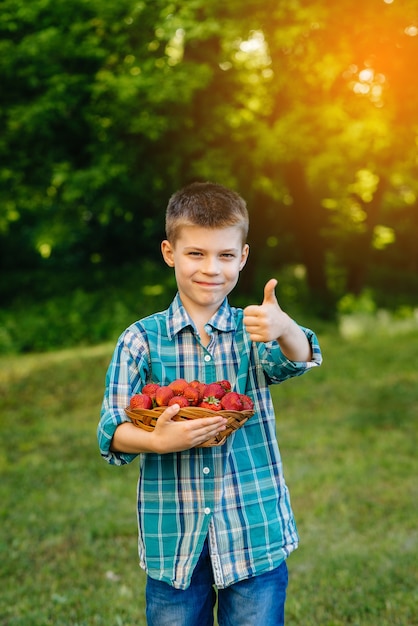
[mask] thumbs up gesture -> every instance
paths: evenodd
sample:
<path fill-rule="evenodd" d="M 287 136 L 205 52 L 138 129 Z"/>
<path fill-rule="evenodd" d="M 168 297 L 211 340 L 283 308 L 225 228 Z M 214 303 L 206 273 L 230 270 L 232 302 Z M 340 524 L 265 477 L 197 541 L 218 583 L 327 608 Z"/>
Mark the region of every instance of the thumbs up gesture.
<path fill-rule="evenodd" d="M 270 279 L 266 284 L 264 288 L 264 298 L 261 305 L 253 305 L 247 306 L 244 310 L 244 323 L 252 341 L 261 342 L 265 342 L 278 339 L 286 330 L 290 326 L 291 321 L 287 314 L 283 312 L 278 303 L 275 293 L 275 288 L 277 284 L 277 279 Z"/>
<path fill-rule="evenodd" d="M 305 362 L 310 361 L 312 357 L 311 347 L 306 336 L 299 326 L 282 310 L 278 302 L 275 294 L 275 290 L 277 283 L 277 279 L 270 279 L 266 284 L 264 290 L 264 298 L 261 305 L 250 305 L 244 309 L 244 324 L 250 336 L 251 340 L 257 342 L 278 341 L 283 352 L 290 360 Z"/>

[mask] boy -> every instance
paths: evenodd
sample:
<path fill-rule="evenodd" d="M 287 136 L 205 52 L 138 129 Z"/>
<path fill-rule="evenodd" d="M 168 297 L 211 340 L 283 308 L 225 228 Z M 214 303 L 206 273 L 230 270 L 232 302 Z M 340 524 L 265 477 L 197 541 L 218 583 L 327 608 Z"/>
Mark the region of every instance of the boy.
<path fill-rule="evenodd" d="M 111 464 L 122 465 L 141 455 L 138 488 L 139 563 L 147 571 L 146 606 L 148 626 L 213 626 L 213 610 L 217 596 L 219 626 L 277 626 L 283 624 L 287 581 L 286 557 L 297 547 L 298 538 L 275 434 L 275 416 L 268 386 L 301 374 L 322 361 L 319 347 L 313 332 L 299 326 L 282 311 L 275 297 L 276 279 L 266 282 L 263 304 L 247 306 L 244 310 L 230 307 L 226 298 L 235 286 L 248 257 L 248 215 L 245 202 L 238 194 L 215 183 L 193 183 L 171 196 L 166 213 L 166 237 L 161 246 L 164 261 L 174 269 L 178 291 L 169 309 L 132 324 L 120 337 L 108 370 L 98 437 L 102 455 Z M 152 433 L 135 427 L 123 413 L 131 397 L 150 381 L 164 385 L 177 378 L 207 382 L 228 379 L 236 391 L 252 396 L 256 412 L 242 428 L 228 438 L 221 447 L 195 448 L 226 428 L 222 414 L 198 420 L 172 422 L 179 409 L 177 405 L 165 409 Z"/>

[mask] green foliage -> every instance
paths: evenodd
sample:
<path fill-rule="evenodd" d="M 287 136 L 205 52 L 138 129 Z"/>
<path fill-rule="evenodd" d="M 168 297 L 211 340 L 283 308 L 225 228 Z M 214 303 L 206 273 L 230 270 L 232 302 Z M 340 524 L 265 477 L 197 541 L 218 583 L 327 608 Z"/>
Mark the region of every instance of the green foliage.
<path fill-rule="evenodd" d="M 50 299 L 45 302 L 32 304 L 29 311 L 25 308 L 21 309 L 14 309 L 13 315 L 2 314 L 2 339 L 0 339 L 0 352 L 41 352 L 50 350 L 58 346 L 93 345 L 114 336 L 117 331 L 128 325 L 129 310 L 125 303 L 113 298 L 110 305 L 106 306 L 106 294 L 88 294 L 80 289 L 69 295 Z"/>
<path fill-rule="evenodd" d="M 344 338 L 331 329 L 324 329 L 320 337 L 325 359 L 322 368 L 273 388 L 278 433 L 285 471 L 301 537 L 301 546 L 289 559 L 290 581 L 287 604 L 287 626 L 342 626 L 350 623 L 365 626 L 413 626 L 418 624 L 416 502 L 416 329 L 393 335 L 369 332 L 363 338 Z M 145 626 L 143 595 L 145 578 L 137 563 L 135 500 L 138 463 L 120 468 L 107 466 L 99 456 L 95 436 L 105 376 L 113 345 L 0 359 L 0 435 L 5 444 L 0 450 L 0 502 L 1 538 L 0 581 L 2 592 L 0 623 L 10 626 L 129 626 L 136 624 Z"/>
<path fill-rule="evenodd" d="M 1 160 L 8 165 L 2 170 L 4 211 L 1 217 L 6 247 L 4 258 L 5 266 L 17 267 L 7 248 L 23 250 L 19 260 L 23 267 L 40 264 L 43 258 L 50 258 L 54 267 L 64 262 L 75 269 L 92 262 L 114 262 L 123 246 L 125 260 L 147 250 L 151 234 L 160 233 L 162 226 L 154 226 L 149 218 L 161 204 L 161 178 L 151 166 L 149 157 L 160 126 L 168 126 L 164 117 L 150 104 L 163 78 L 151 80 L 154 64 L 151 57 L 146 77 L 138 76 L 129 60 L 133 54 L 142 56 L 156 28 L 161 3 L 152 3 L 143 17 L 140 3 L 92 3 L 77 0 L 70 2 L 42 2 L 28 7 L 23 3 L 11 22 L 6 19 L 0 23 L 3 40 L 2 68 L 5 76 L 2 114 L 5 130 L 0 147 Z M 131 27 L 141 19 L 141 30 Z M 140 216 L 136 210 L 137 205 L 143 209 Z M 8 158 L 13 153 L 13 163 Z"/>
<path fill-rule="evenodd" d="M 360 313 L 372 315 L 376 312 L 376 303 L 369 290 L 364 292 L 358 297 L 352 294 L 347 294 L 340 300 L 338 308 L 341 314 L 347 314 Z"/>
<path fill-rule="evenodd" d="M 347 0 L 335 4 L 319 0 L 309 3 L 248 2 L 141 0 L 89 0 L 0 0 L 0 71 L 3 79 L 0 100 L 0 294 L 8 303 L 20 299 L 21 283 L 11 287 L 6 275 L 17 272 L 82 275 L 80 290 L 90 292 L 88 275 L 133 263 L 158 257 L 167 199 L 178 186 L 195 179 L 212 179 L 238 189 L 249 203 L 254 274 L 248 273 L 248 290 L 253 292 L 259 272 L 303 264 L 311 304 L 325 317 L 346 292 L 359 296 L 368 287 L 377 301 L 390 297 L 384 279 L 390 275 L 398 304 L 416 305 L 418 184 L 416 179 L 417 91 L 414 77 L 418 43 L 415 0 L 389 3 L 367 0 L 353 8 Z M 36 300 L 39 286 L 33 281 L 32 299 Z"/>
<path fill-rule="evenodd" d="M 67 284 L 65 290 L 60 289 L 58 295 L 51 294 L 50 287 L 35 303 L 31 299 L 24 298 L 9 309 L 0 310 L 0 354 L 14 354 L 24 352 L 41 352 L 79 345 L 92 345 L 113 340 L 130 324 L 136 320 L 156 311 L 167 307 L 176 290 L 171 272 L 161 272 L 160 266 L 143 262 L 140 268 L 125 265 L 123 277 L 118 281 L 111 273 L 107 278 L 109 285 L 103 279 L 101 286 L 89 291 L 71 282 Z"/>

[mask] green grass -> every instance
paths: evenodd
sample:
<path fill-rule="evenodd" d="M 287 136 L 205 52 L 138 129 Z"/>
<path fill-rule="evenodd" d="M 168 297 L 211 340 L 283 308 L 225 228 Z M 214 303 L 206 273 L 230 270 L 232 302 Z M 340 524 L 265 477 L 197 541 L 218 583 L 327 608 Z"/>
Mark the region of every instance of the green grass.
<path fill-rule="evenodd" d="M 350 340 L 329 334 L 320 339 L 325 358 L 322 368 L 300 379 L 293 379 L 277 390 L 278 430 L 286 473 L 301 538 L 300 549 L 288 560 L 291 578 L 287 608 L 287 624 L 309 626 L 336 626 L 347 624 L 366 626 L 410 626 L 418 624 L 418 578 L 417 574 L 418 540 L 417 428 L 418 406 L 418 374 L 416 368 L 417 332 L 388 337 L 380 333 Z"/>
<path fill-rule="evenodd" d="M 323 367 L 274 389 L 280 447 L 301 538 L 301 546 L 289 559 L 290 582 L 287 605 L 287 626 L 409 626 L 418 625 L 417 437 L 418 375 L 416 364 L 417 330 L 391 334 L 378 331 L 345 339 L 329 329 L 320 336 L 325 358 Z M 113 346 L 106 346 L 0 359 L 0 428 L 2 444 L 0 451 L 0 529 L 0 626 L 145 626 L 143 598 L 144 574 L 137 564 L 135 501 L 137 463 L 121 468 L 108 467 L 99 457 L 95 436 L 105 371 Z"/>

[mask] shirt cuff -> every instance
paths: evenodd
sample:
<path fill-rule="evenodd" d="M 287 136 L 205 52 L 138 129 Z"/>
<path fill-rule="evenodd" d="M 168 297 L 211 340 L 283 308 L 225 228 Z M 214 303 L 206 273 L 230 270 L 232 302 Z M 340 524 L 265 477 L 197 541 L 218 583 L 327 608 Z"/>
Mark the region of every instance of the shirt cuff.
<path fill-rule="evenodd" d="M 127 464 L 133 461 L 138 455 L 112 451 L 110 448 L 114 433 L 118 425 L 124 422 L 130 422 L 129 418 L 127 416 L 115 415 L 113 416 L 108 416 L 106 420 L 105 416 L 99 424 L 97 431 L 97 436 L 101 455 L 109 464 L 119 466 Z"/>
<path fill-rule="evenodd" d="M 301 375 L 309 369 L 322 365 L 322 356 L 318 341 L 314 332 L 309 329 L 299 326 L 305 334 L 310 344 L 312 353 L 312 358 L 309 362 L 297 361 L 293 361 L 289 359 L 284 355 L 278 342 L 277 341 L 267 342 L 265 345 L 271 360 L 274 365 L 273 369 L 270 374 L 272 380 L 280 382 L 294 376 Z"/>

